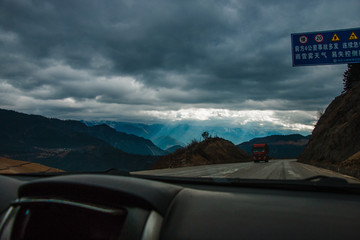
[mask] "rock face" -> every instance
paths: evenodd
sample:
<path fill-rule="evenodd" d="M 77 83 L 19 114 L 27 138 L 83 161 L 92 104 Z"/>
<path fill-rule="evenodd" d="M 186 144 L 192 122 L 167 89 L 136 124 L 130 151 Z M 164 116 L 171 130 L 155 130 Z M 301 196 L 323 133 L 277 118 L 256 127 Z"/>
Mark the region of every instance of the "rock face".
<path fill-rule="evenodd" d="M 343 172 L 356 176 L 359 174 L 360 165 L 359 161 L 354 161 L 352 156 L 360 152 L 360 84 L 357 84 L 349 91 L 335 98 L 328 107 L 325 112 L 320 118 L 314 130 L 310 139 L 303 152 L 299 157 L 300 162 L 308 163 L 319 166 L 337 170 Z M 349 159 L 351 157 L 351 164 L 345 164 L 345 161 Z"/>
<path fill-rule="evenodd" d="M 209 138 L 201 142 L 194 142 L 183 148 L 177 150 L 173 153 L 168 155 L 162 156 L 159 161 L 154 164 L 152 168 L 169 168 L 182 167 L 213 164 L 228 163 L 243 162 L 252 160 L 250 155 L 244 151 L 240 149 L 231 142 L 221 138 L 216 137 L 214 138 Z"/>

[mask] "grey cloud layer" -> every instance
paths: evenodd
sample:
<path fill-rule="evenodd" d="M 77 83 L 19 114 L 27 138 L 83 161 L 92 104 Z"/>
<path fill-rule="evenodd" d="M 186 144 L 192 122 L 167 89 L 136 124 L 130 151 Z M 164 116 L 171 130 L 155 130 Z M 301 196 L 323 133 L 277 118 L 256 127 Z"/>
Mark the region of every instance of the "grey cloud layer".
<path fill-rule="evenodd" d="M 25 96 L 39 104 L 43 101 L 57 101 L 69 98 L 77 102 L 76 108 L 86 107 L 94 109 L 105 104 L 119 104 L 141 109 L 169 110 L 192 106 L 222 108 L 237 110 L 247 109 L 276 110 L 316 110 L 325 106 L 341 91 L 341 74 L 345 69 L 345 65 L 302 68 L 291 68 L 290 33 L 295 32 L 354 27 L 360 22 L 358 1 L 235 1 L 170 1 L 166 0 L 120 1 L 57 1 L 1 0 L 0 15 L 1 70 L 0 77 L 0 91 L 7 96 L 0 97 L 0 106 L 10 106 L 9 97 L 16 99 L 16 94 Z M 19 109 L 26 108 L 16 101 L 12 106 Z M 51 113 L 51 102 L 43 103 Z"/>

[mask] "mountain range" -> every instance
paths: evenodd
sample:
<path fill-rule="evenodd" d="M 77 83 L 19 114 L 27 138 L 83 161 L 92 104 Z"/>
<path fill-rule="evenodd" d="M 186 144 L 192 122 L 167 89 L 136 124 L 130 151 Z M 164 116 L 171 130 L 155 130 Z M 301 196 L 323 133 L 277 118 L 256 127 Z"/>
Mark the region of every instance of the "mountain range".
<path fill-rule="evenodd" d="M 201 136 L 200 130 L 205 128 L 184 124 L 180 125 L 178 130 L 174 126 L 157 124 L 152 125 L 112 122 L 107 122 L 113 126 L 109 126 L 102 121 L 95 126 L 94 122 L 85 124 L 80 121 L 52 119 L 37 115 L 31 115 L 8 110 L 0 109 L 0 157 L 42 164 L 67 171 L 101 171 L 112 168 L 118 168 L 130 171 L 148 169 L 163 155 L 167 155 L 172 152 L 190 148 L 173 136 L 181 137 L 182 132 L 189 135 L 193 131 Z M 270 146 L 270 155 L 274 158 L 296 158 L 309 139 L 297 134 L 286 136 L 271 136 L 263 138 L 256 138 L 237 146 L 251 154 L 251 145 L 256 142 L 267 142 Z M 233 156 L 224 154 L 222 147 L 228 149 L 229 141 L 210 134 L 210 139 L 223 139 L 227 144 L 212 144 L 216 148 L 205 156 L 209 158 L 208 163 L 230 161 L 235 161 Z M 115 130 L 116 125 L 118 129 L 125 129 L 129 132 L 137 133 L 141 136 L 122 132 Z M 214 160 L 211 155 L 224 158 L 223 160 Z M 151 137 L 156 142 L 158 147 L 152 141 L 142 136 Z M 192 142 L 200 142 L 194 138 Z M 230 128 L 228 132 L 234 133 Z M 213 142 L 205 141 L 209 144 Z M 168 151 L 162 150 L 158 146 L 162 148 Z"/>
<path fill-rule="evenodd" d="M 0 109 L 0 155 L 12 159 L 35 162 L 48 166 L 68 171 L 94 171 L 105 170 L 111 168 L 118 168 L 130 170 L 147 169 L 154 161 L 158 159 L 155 155 L 165 154 L 165 152 L 158 148 L 149 140 L 133 135 L 118 132 L 110 127 L 105 125 L 89 127 L 79 121 L 51 119 L 36 115 L 30 115 L 8 110 Z"/>
<path fill-rule="evenodd" d="M 280 129 L 276 130 L 263 128 L 254 127 L 249 123 L 239 127 L 210 126 L 206 124 L 186 123 L 174 123 L 152 124 L 122 122 L 110 121 L 84 121 L 88 126 L 92 126 L 101 124 L 105 124 L 117 130 L 117 131 L 136 135 L 150 140 L 163 150 L 176 145 L 181 146 L 185 146 L 195 140 L 200 141 L 202 133 L 206 131 L 213 137 L 219 137 L 233 142 L 234 144 L 238 144 L 260 136 L 279 135 L 285 135 L 294 134 L 294 131 Z M 308 135 L 308 132 L 298 132 L 299 134 Z"/>

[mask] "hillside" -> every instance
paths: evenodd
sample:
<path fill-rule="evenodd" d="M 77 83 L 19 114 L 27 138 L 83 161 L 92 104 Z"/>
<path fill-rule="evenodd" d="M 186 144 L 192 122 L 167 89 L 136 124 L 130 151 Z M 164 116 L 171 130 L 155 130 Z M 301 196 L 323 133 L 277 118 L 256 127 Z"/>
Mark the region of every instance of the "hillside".
<path fill-rule="evenodd" d="M 179 145 L 175 145 L 171 147 L 170 147 L 166 149 L 165 149 L 168 153 L 172 153 L 181 148 L 182 148 L 184 147 Z"/>
<path fill-rule="evenodd" d="M 209 138 L 203 141 L 199 142 L 195 141 L 187 146 L 187 147 L 176 150 L 174 153 L 161 157 L 160 161 L 156 162 L 153 166 L 154 169 L 161 168 L 170 168 L 190 166 L 213 164 L 227 163 L 242 162 L 251 161 L 251 156 L 237 147 L 231 142 L 221 138 L 216 137 L 214 138 Z"/>
<path fill-rule="evenodd" d="M 74 128 L 74 130 L 86 133 L 90 135 L 98 138 L 108 143 L 113 147 L 128 153 L 134 154 L 145 155 L 153 155 L 155 156 L 160 155 L 164 155 L 168 152 L 162 150 L 158 147 L 151 141 L 142 137 L 139 137 L 132 134 L 128 134 L 119 132 L 105 124 L 101 124 L 103 125 L 98 125 L 90 127 L 83 125 L 79 128 Z"/>
<path fill-rule="evenodd" d="M 290 159 L 294 159 L 298 157 L 304 149 L 310 137 L 311 136 L 303 136 L 299 134 L 293 134 L 289 135 L 273 135 L 261 138 L 255 138 L 247 142 L 242 143 L 236 146 L 250 154 L 252 154 L 252 148 L 253 144 L 258 143 L 267 143 L 269 146 L 269 154 L 271 158 Z"/>
<path fill-rule="evenodd" d="M 299 161 L 337 170 L 354 176 L 360 177 L 360 143 L 360 103 L 360 84 L 357 84 L 349 91 L 337 97 L 333 100 L 319 120 L 306 147 L 300 156 Z"/>
<path fill-rule="evenodd" d="M 119 168 L 129 170 L 134 170 L 147 169 L 158 158 L 153 156 L 145 156 L 130 154 L 114 147 L 114 142 L 118 141 L 123 135 L 119 134 L 114 130 L 107 126 L 100 126 L 90 128 L 78 121 L 64 121 L 56 119 L 49 119 L 41 116 L 24 114 L 0 109 L 0 156 L 13 159 L 43 164 L 47 166 L 61 169 L 67 171 L 99 171 L 111 168 Z M 132 144 L 136 147 L 136 143 L 129 141 Z M 151 141 L 143 139 L 146 143 Z M 148 148 L 146 144 L 144 147 Z"/>
<path fill-rule="evenodd" d="M 0 157 L 0 174 L 7 174 L 28 173 L 44 173 L 59 172 L 63 172 L 62 170 L 35 163 L 24 161 L 15 160 L 6 158 Z"/>

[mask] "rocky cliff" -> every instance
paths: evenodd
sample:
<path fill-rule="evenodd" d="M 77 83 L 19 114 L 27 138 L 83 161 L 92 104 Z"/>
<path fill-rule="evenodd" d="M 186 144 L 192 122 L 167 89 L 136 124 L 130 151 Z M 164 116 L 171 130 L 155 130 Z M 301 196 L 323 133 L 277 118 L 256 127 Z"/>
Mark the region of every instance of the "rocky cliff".
<path fill-rule="evenodd" d="M 358 83 L 351 88 L 350 90 L 334 99 L 320 118 L 314 130 L 310 139 L 303 152 L 299 157 L 299 161 L 339 171 L 353 176 L 360 177 L 360 84 Z"/>

